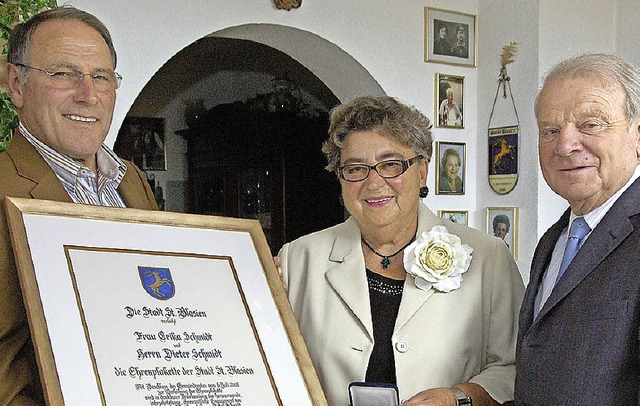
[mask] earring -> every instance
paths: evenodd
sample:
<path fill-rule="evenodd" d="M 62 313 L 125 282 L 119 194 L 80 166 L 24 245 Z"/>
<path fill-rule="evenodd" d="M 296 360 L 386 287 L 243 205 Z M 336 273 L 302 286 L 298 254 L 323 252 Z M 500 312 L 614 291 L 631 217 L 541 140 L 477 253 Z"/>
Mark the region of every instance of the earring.
<path fill-rule="evenodd" d="M 426 198 L 429 192 L 429 188 L 426 186 L 422 186 L 421 188 L 420 186 L 419 197 L 421 198 Z"/>

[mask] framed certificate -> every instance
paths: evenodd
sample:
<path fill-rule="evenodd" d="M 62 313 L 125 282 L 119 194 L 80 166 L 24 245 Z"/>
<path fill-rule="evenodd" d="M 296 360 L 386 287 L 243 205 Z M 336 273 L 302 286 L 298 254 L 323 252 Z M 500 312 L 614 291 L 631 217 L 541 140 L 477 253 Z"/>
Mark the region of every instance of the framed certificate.
<path fill-rule="evenodd" d="M 258 221 L 131 209 L 110 208 L 26 199 L 6 198 L 6 210 L 24 299 L 46 399 L 49 405 L 152 405 L 168 404 L 325 405 L 326 401 Z"/>

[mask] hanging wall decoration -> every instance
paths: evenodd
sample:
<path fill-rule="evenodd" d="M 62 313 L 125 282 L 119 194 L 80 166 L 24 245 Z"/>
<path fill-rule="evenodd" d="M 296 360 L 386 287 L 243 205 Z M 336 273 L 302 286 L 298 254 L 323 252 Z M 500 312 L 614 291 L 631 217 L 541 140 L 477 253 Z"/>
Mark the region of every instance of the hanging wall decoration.
<path fill-rule="evenodd" d="M 512 42 L 504 47 L 501 56 L 501 70 L 498 80 L 498 84 L 488 124 L 488 177 L 491 188 L 499 194 L 507 194 L 515 188 L 518 178 L 518 144 L 519 122 L 517 111 L 510 85 L 510 78 L 507 72 L 506 65 L 513 62 L 517 47 L 517 42 Z M 502 91 L 501 98 L 507 99 L 507 87 L 511 101 L 515 122 L 511 125 L 496 127 L 491 126 L 493 116 L 501 87 Z M 500 118 L 500 122 L 508 122 L 509 118 Z"/>
<path fill-rule="evenodd" d="M 287 11 L 289 11 L 293 8 L 298 8 L 302 5 L 302 0 L 274 0 L 275 4 L 278 9 L 283 9 Z"/>

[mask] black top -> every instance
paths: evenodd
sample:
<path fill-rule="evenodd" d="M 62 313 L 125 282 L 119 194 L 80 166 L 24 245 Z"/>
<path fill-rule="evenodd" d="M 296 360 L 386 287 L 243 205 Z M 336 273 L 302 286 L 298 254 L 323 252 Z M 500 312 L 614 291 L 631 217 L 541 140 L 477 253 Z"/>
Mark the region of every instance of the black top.
<path fill-rule="evenodd" d="M 392 336 L 403 292 L 404 280 L 397 280 L 388 278 L 366 269 L 369 288 L 370 303 L 374 336 L 374 347 L 368 363 L 365 379 L 368 382 L 390 383 L 395 384 L 396 380 L 394 357 L 394 352 L 392 344 Z"/>

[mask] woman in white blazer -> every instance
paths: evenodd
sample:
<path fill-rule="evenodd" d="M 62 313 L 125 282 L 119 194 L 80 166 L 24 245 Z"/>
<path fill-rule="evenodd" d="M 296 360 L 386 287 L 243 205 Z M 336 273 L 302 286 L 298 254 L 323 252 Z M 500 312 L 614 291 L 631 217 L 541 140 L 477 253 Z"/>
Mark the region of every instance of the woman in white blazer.
<path fill-rule="evenodd" d="M 338 173 L 344 204 L 351 217 L 344 223 L 303 237 L 285 245 L 278 255 L 290 301 L 330 405 L 345 406 L 349 404 L 349 383 L 364 381 L 397 385 L 401 399 L 412 405 L 443 404 L 494 404 L 512 400 L 515 372 L 514 359 L 518 312 L 523 293 L 523 283 L 509 250 L 501 240 L 478 231 L 438 218 L 420 200 L 426 196 L 426 178 L 432 151 L 431 123 L 424 115 L 390 97 L 365 96 L 354 99 L 334 109 L 331 114 L 330 137 L 323 148 L 329 162 L 327 169 Z"/>

